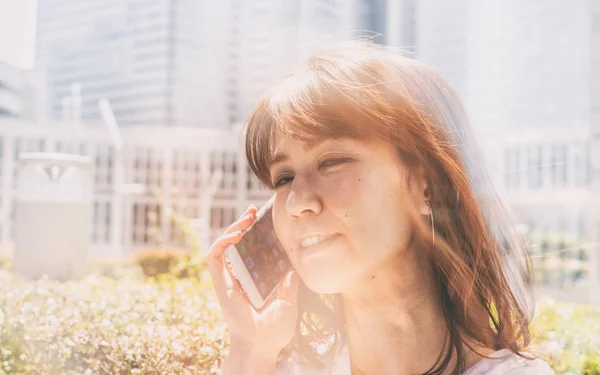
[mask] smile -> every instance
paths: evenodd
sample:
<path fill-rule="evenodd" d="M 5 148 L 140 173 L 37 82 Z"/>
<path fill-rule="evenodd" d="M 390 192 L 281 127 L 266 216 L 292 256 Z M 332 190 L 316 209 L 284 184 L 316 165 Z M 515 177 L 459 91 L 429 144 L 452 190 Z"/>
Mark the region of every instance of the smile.
<path fill-rule="evenodd" d="M 332 233 L 328 234 L 317 234 L 304 237 L 300 244 L 298 251 L 303 258 L 316 253 L 320 253 L 330 248 L 333 243 L 337 240 L 340 234 L 338 233 Z"/>
<path fill-rule="evenodd" d="M 315 245 L 325 241 L 333 237 L 336 234 L 320 234 L 316 235 L 311 235 L 304 238 L 301 242 L 301 248 L 307 248 Z"/>

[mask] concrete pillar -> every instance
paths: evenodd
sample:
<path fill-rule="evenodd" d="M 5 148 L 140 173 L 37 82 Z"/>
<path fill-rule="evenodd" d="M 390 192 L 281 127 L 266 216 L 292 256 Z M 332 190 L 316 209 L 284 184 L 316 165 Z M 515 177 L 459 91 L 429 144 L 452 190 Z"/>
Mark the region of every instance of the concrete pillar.
<path fill-rule="evenodd" d="M 237 151 L 237 157 L 236 161 L 237 165 L 236 174 L 236 218 L 240 216 L 248 205 L 248 191 L 247 182 L 249 177 L 248 172 L 246 156 L 245 151 L 245 137 L 238 137 L 240 140 L 239 145 Z"/>
<path fill-rule="evenodd" d="M 3 150 L 2 161 L 3 165 L 2 174 L 2 184 L 3 188 L 2 195 L 2 214 L 1 241 L 3 245 L 12 244 L 13 240 L 11 237 L 13 201 L 14 191 L 13 187 L 14 183 L 15 155 L 14 145 L 15 137 L 6 133 L 3 137 Z"/>
<path fill-rule="evenodd" d="M 92 200 L 92 184 L 91 161 L 88 157 L 68 154 L 44 153 L 23 153 L 20 157 L 16 199 L 15 232 L 15 271 L 23 276 L 30 278 L 37 278 L 45 274 L 60 280 L 82 277 L 84 273 L 89 242 L 90 224 L 89 220 Z"/>
<path fill-rule="evenodd" d="M 110 229 L 111 247 L 116 254 L 125 255 L 123 252 L 122 232 L 123 224 L 123 196 L 122 192 L 124 181 L 124 163 L 123 150 L 119 148 L 115 148 L 113 155 L 113 171 L 111 209 L 111 224 Z"/>
<path fill-rule="evenodd" d="M 591 35 L 593 41 L 589 44 L 591 47 L 591 75 L 590 79 L 591 87 L 590 93 L 591 105 L 591 150 L 590 171 L 591 187 L 589 203 L 589 221 L 590 239 L 589 243 L 590 259 L 589 289 L 591 302 L 600 304 L 600 22 L 592 22 L 593 27 Z M 600 15 L 600 2 L 594 1 L 590 1 L 592 19 L 599 19 Z"/>
<path fill-rule="evenodd" d="M 167 145 L 162 151 L 162 174 L 161 178 L 162 182 L 161 193 L 161 229 L 162 245 L 165 246 L 171 242 L 171 232 L 170 217 L 172 210 L 172 190 L 173 178 L 172 174 L 173 162 L 173 148 Z"/>

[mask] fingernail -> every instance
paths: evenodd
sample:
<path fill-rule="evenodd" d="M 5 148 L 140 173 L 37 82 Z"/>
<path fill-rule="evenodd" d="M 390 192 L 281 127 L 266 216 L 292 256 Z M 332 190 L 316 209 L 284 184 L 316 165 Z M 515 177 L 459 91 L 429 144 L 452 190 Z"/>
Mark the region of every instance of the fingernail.
<path fill-rule="evenodd" d="M 292 278 L 292 271 L 291 271 L 287 273 L 284 280 L 284 284 L 287 288 L 291 284 Z"/>

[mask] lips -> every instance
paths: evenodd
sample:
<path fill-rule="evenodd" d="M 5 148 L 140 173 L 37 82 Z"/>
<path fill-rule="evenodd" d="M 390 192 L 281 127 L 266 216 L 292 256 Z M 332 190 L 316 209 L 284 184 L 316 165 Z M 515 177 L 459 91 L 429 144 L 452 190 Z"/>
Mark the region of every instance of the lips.
<path fill-rule="evenodd" d="M 300 248 L 307 248 L 328 240 L 329 239 L 335 235 L 335 233 L 311 233 L 313 234 L 304 235 L 301 240 L 300 243 Z"/>
<path fill-rule="evenodd" d="M 305 235 L 300 242 L 298 249 L 302 256 L 306 256 L 310 254 L 321 252 L 329 248 L 332 243 L 335 242 L 339 235 L 339 233 L 314 233 L 316 234 Z"/>

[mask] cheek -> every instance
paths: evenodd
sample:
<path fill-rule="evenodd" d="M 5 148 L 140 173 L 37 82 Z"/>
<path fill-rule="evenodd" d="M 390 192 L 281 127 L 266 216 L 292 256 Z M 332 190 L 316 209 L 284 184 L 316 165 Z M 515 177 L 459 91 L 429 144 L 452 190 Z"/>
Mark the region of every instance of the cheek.
<path fill-rule="evenodd" d="M 381 203 L 382 219 L 378 221 L 379 225 L 379 230 L 381 234 L 380 239 L 383 248 L 388 252 L 392 252 L 395 254 L 406 249 L 410 241 L 412 230 L 407 210 L 412 207 L 406 206 L 410 203 L 404 200 L 402 187 L 398 187 L 398 191 L 388 191 L 381 195 L 386 197 Z"/>
<path fill-rule="evenodd" d="M 279 198 L 278 196 L 273 208 L 273 220 L 275 232 L 280 242 L 283 246 L 290 259 L 294 263 L 294 251 L 295 243 L 293 226 L 294 224 L 291 220 L 285 209 L 285 201 L 278 202 Z"/>
<path fill-rule="evenodd" d="M 402 196 L 404 190 L 399 181 L 383 173 L 373 173 L 367 178 L 363 178 L 355 183 L 352 188 L 357 194 L 346 198 L 348 208 L 346 220 L 348 220 L 348 228 L 355 242 L 355 249 L 364 255 L 373 256 L 375 252 L 383 256 L 406 247 L 410 238 L 410 227 L 405 205 Z"/>
<path fill-rule="evenodd" d="M 366 166 L 355 166 L 338 172 L 331 176 L 322 178 L 319 184 L 319 191 L 327 207 L 335 210 L 337 214 L 346 210 L 351 211 L 357 208 L 358 204 L 365 199 L 369 199 L 372 192 L 372 186 L 377 184 L 373 177 L 373 172 L 368 170 Z"/>

